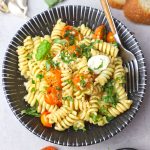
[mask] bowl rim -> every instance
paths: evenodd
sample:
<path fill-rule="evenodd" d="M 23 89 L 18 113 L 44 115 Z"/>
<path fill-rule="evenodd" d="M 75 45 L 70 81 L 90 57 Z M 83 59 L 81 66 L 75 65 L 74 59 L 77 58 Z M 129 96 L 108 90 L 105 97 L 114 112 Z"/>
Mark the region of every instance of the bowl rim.
<path fill-rule="evenodd" d="M 114 136 L 120 132 L 127 127 L 127 126 L 133 119 L 139 110 L 144 99 L 144 96 L 146 92 L 147 86 L 147 69 L 146 60 L 144 56 L 144 54 L 141 48 L 139 43 L 135 37 L 134 36 L 132 32 L 120 21 L 114 17 L 113 16 L 114 21 L 118 22 L 119 23 L 126 28 L 126 29 L 133 37 L 141 53 L 141 55 L 143 59 L 145 69 L 144 82 L 145 82 L 144 85 L 143 92 L 136 110 L 135 111 L 135 112 L 129 121 L 129 118 L 126 125 L 122 126 L 121 126 L 120 130 L 112 134 L 110 135 L 112 136 L 107 136 L 105 139 L 101 140 L 100 139 L 96 141 L 96 140 L 93 139 L 94 142 L 92 143 L 86 143 L 70 145 L 57 142 L 54 141 L 56 140 L 52 140 L 45 138 L 42 134 L 42 136 L 38 134 L 38 133 L 34 131 L 29 127 L 22 121 L 21 122 L 21 118 L 19 118 L 15 110 L 11 104 L 6 92 L 5 85 L 4 77 L 5 63 L 6 58 L 9 48 L 9 47 L 12 43 L 18 32 L 18 31 L 22 29 L 24 25 L 28 24 L 30 21 L 31 20 L 46 12 L 48 12 L 55 9 L 70 7 L 84 7 L 88 9 L 93 9 L 93 10 L 104 14 L 105 15 L 103 10 L 102 10 L 92 7 L 84 5 L 62 5 L 60 6 L 51 8 L 43 11 L 37 14 L 31 18 L 23 24 L 19 28 L 14 35 L 8 45 L 7 49 L 6 49 L 3 61 L 2 68 L 2 85 L 5 97 L 6 97 L 7 103 L 8 103 L 11 110 L 19 122 L 27 129 L 35 135 L 46 141 L 56 144 L 64 146 L 78 147 L 81 146 L 87 146 L 99 143 L 107 140 Z"/>

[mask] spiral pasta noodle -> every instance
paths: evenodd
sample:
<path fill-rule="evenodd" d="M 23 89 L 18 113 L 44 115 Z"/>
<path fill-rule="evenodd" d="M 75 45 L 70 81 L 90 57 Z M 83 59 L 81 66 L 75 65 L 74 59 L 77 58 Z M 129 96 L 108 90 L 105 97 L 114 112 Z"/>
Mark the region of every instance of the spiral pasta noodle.
<path fill-rule="evenodd" d="M 81 110 L 85 110 L 83 109 L 89 108 L 90 105 L 89 102 L 88 102 L 84 100 L 75 99 L 72 101 L 66 101 L 65 100 L 64 105 L 66 105 L 72 109 L 73 110 L 77 110 L 75 111 Z"/>
<path fill-rule="evenodd" d="M 62 96 L 64 97 L 69 96 L 73 96 L 73 88 L 71 80 L 72 82 L 71 78 L 72 80 L 72 72 L 69 67 L 62 67 L 61 70 L 62 73 L 61 74 L 62 88 L 63 93 L 62 91 L 63 95 Z"/>
<path fill-rule="evenodd" d="M 100 51 L 100 52 L 104 52 L 103 53 L 112 57 L 117 57 L 118 52 L 119 52 L 118 48 L 113 45 L 112 44 L 101 41 L 99 42 L 94 44 L 94 47 Z"/>
<path fill-rule="evenodd" d="M 125 69 L 123 67 L 121 58 L 116 58 L 115 63 L 115 69 L 114 74 L 114 78 L 117 83 L 124 83 L 125 81 Z"/>
<path fill-rule="evenodd" d="M 87 38 L 85 38 L 78 43 L 80 45 L 84 44 L 88 46 L 91 44 L 91 39 Z"/>
<path fill-rule="evenodd" d="M 80 100 L 85 100 L 85 96 L 84 92 L 79 90 L 75 88 L 74 89 L 74 93 L 73 94 L 75 98 L 75 99 Z"/>
<path fill-rule="evenodd" d="M 116 90 L 116 93 L 117 91 L 119 101 L 127 99 L 127 94 L 123 86 L 117 83 L 116 82 L 114 86 Z"/>
<path fill-rule="evenodd" d="M 66 24 L 61 21 L 61 19 L 59 19 L 53 29 L 52 33 L 51 34 L 51 38 L 52 40 L 57 39 L 61 37 L 61 33 L 63 29 Z"/>
<path fill-rule="evenodd" d="M 111 65 L 107 66 L 109 67 L 107 68 L 101 72 L 97 78 L 95 79 L 95 83 L 98 83 L 103 86 L 104 85 L 106 84 L 104 83 L 108 83 L 107 82 L 111 77 L 112 75 L 113 77 L 114 69 L 114 65 L 109 64 Z"/>
<path fill-rule="evenodd" d="M 130 100 L 121 100 L 123 101 L 119 101 L 119 102 L 114 109 L 114 107 L 109 108 L 108 110 L 112 116 L 116 117 L 122 113 L 123 113 L 130 108 L 130 107 L 132 103 L 132 101 Z"/>
<path fill-rule="evenodd" d="M 90 113 L 94 113 L 98 112 L 99 108 L 99 104 L 98 99 L 99 101 L 99 96 L 93 96 L 95 95 L 91 96 L 90 101 L 89 99 L 90 106 L 88 111 L 89 115 Z"/>
<path fill-rule="evenodd" d="M 34 48 L 32 37 L 31 36 L 27 36 L 25 40 L 23 42 L 25 48 L 29 53 L 32 52 L 33 46 Z"/>
<path fill-rule="evenodd" d="M 92 34 L 93 36 L 92 31 L 92 30 L 84 25 L 83 23 L 80 27 L 80 30 L 81 34 L 84 34 L 82 35 L 88 38 L 92 38 Z"/>
<path fill-rule="evenodd" d="M 66 106 L 62 106 L 62 107 L 53 113 L 49 114 L 47 117 L 50 123 L 53 123 L 51 124 L 61 122 L 61 120 L 65 118 L 67 115 L 71 113 L 71 109 L 70 108 Z"/>
<path fill-rule="evenodd" d="M 72 111 L 72 113 L 71 113 L 65 118 L 60 122 L 58 122 L 56 123 L 54 128 L 59 131 L 63 131 L 67 129 L 71 126 L 73 126 L 73 125 L 76 121 L 77 119 L 78 121 L 77 112 L 76 111 Z"/>
<path fill-rule="evenodd" d="M 42 113 L 46 111 L 48 111 L 50 113 L 56 112 L 57 111 L 59 107 L 56 105 L 49 105 L 49 104 L 45 102 L 44 94 L 41 92 L 41 96 L 43 97 L 38 97 L 38 103 L 37 112 Z"/>
<path fill-rule="evenodd" d="M 81 73 L 88 74 L 89 73 L 88 64 L 87 66 L 87 61 L 86 57 L 82 57 L 82 58 L 77 60 L 76 68 L 80 71 L 78 72 Z"/>
<path fill-rule="evenodd" d="M 92 48 L 91 51 L 91 55 L 94 56 L 99 55 L 101 53 L 99 51 Z"/>
<path fill-rule="evenodd" d="M 36 77 L 37 75 L 42 73 L 42 71 L 36 61 L 32 60 L 29 60 L 28 63 L 30 74 L 30 76 L 35 79 L 36 79 Z"/>
<path fill-rule="evenodd" d="M 30 77 L 29 76 L 28 71 L 29 73 L 28 59 L 27 57 L 29 53 L 28 52 L 25 48 L 24 46 L 19 46 L 17 51 L 18 53 L 18 60 L 19 64 L 18 64 L 20 72 L 22 73 L 20 74 L 26 78 Z"/>
<path fill-rule="evenodd" d="M 54 43 L 52 46 L 51 50 L 52 50 L 53 55 L 55 55 L 59 53 L 63 50 L 63 45 L 58 43 Z"/>

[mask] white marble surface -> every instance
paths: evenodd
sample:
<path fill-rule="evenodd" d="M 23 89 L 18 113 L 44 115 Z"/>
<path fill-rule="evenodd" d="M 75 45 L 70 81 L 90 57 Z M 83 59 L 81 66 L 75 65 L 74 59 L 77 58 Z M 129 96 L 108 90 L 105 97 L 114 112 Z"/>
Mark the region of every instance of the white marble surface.
<path fill-rule="evenodd" d="M 67 147 L 56 145 L 55 146 L 59 148 L 59 150 L 109 150 L 114 150 L 118 148 L 125 147 L 133 147 L 139 150 L 149 150 L 150 148 L 150 101 L 149 99 L 150 95 L 150 83 L 148 79 L 147 92 L 145 96 L 144 101 L 140 110 L 133 121 L 120 133 L 112 138 L 104 142 L 90 146 L 84 147 L 76 147 L 78 148 L 71 147 Z M 41 139 L 33 134 L 24 127 L 21 124 L 16 118 L 11 111 L 6 101 L 3 91 L 2 87 L 2 83 L 0 83 L 0 142 L 0 150 L 39 150 L 43 147 L 49 145 L 54 145 L 52 144 Z M 7 47 L 9 43 L 13 36 L 16 32 L 27 20 L 9 14 L 9 15 L 0 14 L 0 58 L 1 70 L 2 68 L 2 64 L 4 59 L 4 55 Z M 118 19 L 122 21 L 131 31 L 135 33 L 135 36 L 140 43 L 142 49 L 145 55 L 147 61 L 148 77 L 149 79 L 150 71 L 150 26 L 136 25 L 128 21 L 123 15 L 122 11 L 113 10 L 113 15 Z M 29 16 L 31 17 L 47 9 L 47 7 L 43 0 L 29 0 Z M 67 5 L 71 4 L 80 5 L 85 5 L 97 8 L 101 8 L 100 4 L 100 0 L 67 0 L 60 5 Z M 0 76 L 1 79 L 1 73 Z"/>

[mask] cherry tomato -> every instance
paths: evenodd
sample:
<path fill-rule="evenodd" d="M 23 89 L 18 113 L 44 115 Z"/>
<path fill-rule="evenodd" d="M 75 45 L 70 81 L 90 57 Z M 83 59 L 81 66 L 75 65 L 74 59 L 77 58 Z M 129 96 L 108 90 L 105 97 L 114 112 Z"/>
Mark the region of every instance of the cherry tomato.
<path fill-rule="evenodd" d="M 112 32 L 108 32 L 106 39 L 106 41 L 110 43 L 114 43 L 115 41 L 114 34 Z"/>
<path fill-rule="evenodd" d="M 50 114 L 50 113 L 46 111 L 41 114 L 41 119 L 40 117 L 41 121 L 41 124 L 42 122 L 43 126 L 48 127 L 52 127 L 52 124 L 49 123 L 48 118 L 45 117 L 49 114 Z"/>
<path fill-rule="evenodd" d="M 73 31 L 73 27 L 68 25 L 64 27 L 61 33 L 62 37 L 64 37 L 66 33 L 66 31 Z"/>
<path fill-rule="evenodd" d="M 74 45 L 70 46 L 68 48 L 69 53 L 71 53 L 71 54 L 75 52 L 76 48 L 76 46 Z"/>
<path fill-rule="evenodd" d="M 58 69 L 51 69 L 50 72 L 45 75 L 45 78 L 46 80 L 50 86 L 57 86 L 61 87 L 61 71 Z"/>
<path fill-rule="evenodd" d="M 78 47 L 74 45 L 68 47 L 68 52 L 71 54 L 77 54 L 75 55 L 79 56 L 79 52 L 77 51 Z"/>
<path fill-rule="evenodd" d="M 106 29 L 105 25 L 99 25 L 101 26 L 97 27 L 94 33 L 93 37 L 94 39 L 98 39 L 105 40 L 106 38 Z"/>
<path fill-rule="evenodd" d="M 84 80 L 85 84 L 85 87 L 88 88 L 91 86 L 90 81 L 90 76 L 86 74 L 78 74 L 74 76 L 72 81 L 75 86 L 79 89 L 81 89 L 80 85 L 81 87 L 80 82 Z M 83 76 L 83 80 L 82 78 Z M 86 81 L 85 82 L 85 80 L 86 80 Z"/>
<path fill-rule="evenodd" d="M 75 75 L 72 81 L 73 81 L 73 84 L 79 88 L 80 88 L 78 84 L 80 81 L 80 76 L 79 75 Z"/>
<path fill-rule="evenodd" d="M 73 28 L 73 26 L 70 26 L 68 25 L 64 27 L 61 33 L 61 36 L 67 40 L 69 41 L 70 40 L 69 35 L 72 35 L 73 35 L 76 40 L 81 41 L 83 39 L 83 35 Z M 66 36 L 65 36 L 67 31 L 71 32 L 70 33 L 70 34 Z"/>
<path fill-rule="evenodd" d="M 56 150 L 58 149 L 52 146 L 48 146 L 48 147 L 43 148 L 40 150 Z"/>
<path fill-rule="evenodd" d="M 61 91 L 56 90 L 56 88 L 54 87 L 49 87 L 47 90 L 47 94 L 45 96 L 45 102 L 51 105 L 56 105 L 61 106 L 61 101 L 60 101 L 62 96 L 61 95 Z"/>

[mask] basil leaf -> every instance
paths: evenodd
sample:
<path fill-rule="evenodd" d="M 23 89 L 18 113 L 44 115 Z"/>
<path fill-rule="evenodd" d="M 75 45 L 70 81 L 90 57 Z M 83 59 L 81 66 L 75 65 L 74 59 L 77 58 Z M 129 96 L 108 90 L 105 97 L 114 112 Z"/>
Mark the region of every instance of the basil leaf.
<path fill-rule="evenodd" d="M 33 87 L 31 90 L 31 92 L 35 92 L 37 90 Z"/>
<path fill-rule="evenodd" d="M 83 76 L 81 76 L 81 78 L 80 83 L 81 87 L 85 87 L 86 85 L 86 81 L 85 81 Z"/>
<path fill-rule="evenodd" d="M 89 72 L 92 73 L 93 73 L 93 70 L 90 68 L 88 68 Z"/>
<path fill-rule="evenodd" d="M 102 96 L 102 100 L 106 103 L 107 103 L 111 104 L 115 107 L 118 102 L 118 96 L 113 85 L 113 82 L 115 81 L 111 80 L 107 83 L 106 83 L 104 87 L 103 88 L 103 89 L 106 94 L 107 95 Z"/>
<path fill-rule="evenodd" d="M 81 51 L 81 55 L 84 56 L 88 59 L 92 56 L 91 53 L 91 49 L 93 46 L 92 45 L 88 46 L 84 44 L 82 44 L 81 46 L 80 44 Z"/>
<path fill-rule="evenodd" d="M 32 84 L 35 84 L 35 82 L 32 78 Z"/>
<path fill-rule="evenodd" d="M 107 121 L 109 122 L 115 118 L 112 116 L 106 116 Z"/>
<path fill-rule="evenodd" d="M 91 113 L 90 118 L 92 118 L 93 122 L 96 123 L 99 121 L 100 118 L 101 117 L 96 114 L 92 114 Z"/>
<path fill-rule="evenodd" d="M 63 100 L 73 101 L 72 102 L 74 101 L 72 97 L 70 96 L 65 96 L 67 97 L 62 97 Z"/>
<path fill-rule="evenodd" d="M 44 76 L 41 74 L 37 74 L 36 77 L 37 78 L 41 80 Z"/>
<path fill-rule="evenodd" d="M 102 115 L 106 115 L 106 117 L 109 113 L 105 107 L 104 106 L 100 108 L 99 111 Z"/>
<path fill-rule="evenodd" d="M 30 115 L 28 116 L 40 117 L 40 115 L 37 111 L 38 103 L 37 99 L 36 102 L 34 106 L 21 111 L 21 114 Z"/>
<path fill-rule="evenodd" d="M 35 56 L 36 57 L 36 61 L 37 60 L 40 61 L 38 60 L 43 60 L 44 58 L 48 53 L 51 47 L 51 45 L 47 40 L 43 40 L 40 44 L 38 48 L 37 47 L 37 52 Z"/>
<path fill-rule="evenodd" d="M 67 36 L 69 39 L 69 44 L 72 45 L 75 43 L 75 34 L 74 36 L 71 32 L 73 31 L 67 30 L 64 35 L 65 39 Z"/>
<path fill-rule="evenodd" d="M 62 1 L 65 1 L 63 0 L 46 0 L 44 1 L 48 4 L 49 8 L 53 7 L 53 6 Z"/>

